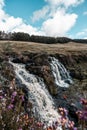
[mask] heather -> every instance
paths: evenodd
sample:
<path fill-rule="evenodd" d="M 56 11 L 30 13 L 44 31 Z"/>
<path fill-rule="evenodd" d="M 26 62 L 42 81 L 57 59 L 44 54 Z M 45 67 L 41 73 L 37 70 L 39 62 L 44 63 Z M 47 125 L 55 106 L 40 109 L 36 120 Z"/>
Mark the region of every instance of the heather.
<path fill-rule="evenodd" d="M 27 129 L 34 130 L 44 130 L 42 129 L 51 130 L 56 130 L 56 129 L 59 124 L 61 125 L 63 130 L 65 130 L 67 127 L 70 130 L 85 130 L 87 127 L 87 99 L 81 99 L 82 109 L 83 110 L 79 110 L 76 112 L 78 116 L 79 121 L 78 122 L 78 128 L 74 127 L 75 123 L 74 122 L 69 120 L 68 117 L 68 111 L 64 108 L 58 108 L 58 112 L 60 113 L 61 117 L 58 122 L 54 122 L 52 125 L 47 128 L 43 127 L 46 125 L 41 122 L 36 120 L 32 114 L 32 104 L 28 101 L 26 102 L 25 94 L 21 88 L 17 88 L 14 83 L 14 78 L 10 83 L 9 88 L 8 88 L 1 86 L 0 87 L 0 123 L 1 121 L 0 126 L 1 130 L 11 130 L 9 129 L 16 130 L 29 130 Z M 24 107 L 27 106 L 28 108 L 26 108 Z M 27 109 L 28 109 L 28 113 L 27 110 Z"/>
<path fill-rule="evenodd" d="M 31 111 L 31 107 L 29 101 L 26 105 L 26 103 L 23 91 L 21 89 L 13 88 L 13 86 L 9 86 L 11 87 L 6 90 L 6 88 L 2 89 L 4 88 L 0 87 L 0 105 L 1 103 L 0 108 L 0 128 L 3 130 L 8 130 L 6 129 L 10 130 L 11 129 L 16 130 L 20 130 L 24 129 L 22 130 L 32 129 L 32 127 L 36 127 L 34 128 L 37 129 L 38 125 L 34 118 L 35 117 L 30 116 Z M 26 112 L 26 108 L 24 107 L 27 105 L 29 105 L 28 111 L 30 112 L 28 113 Z"/>

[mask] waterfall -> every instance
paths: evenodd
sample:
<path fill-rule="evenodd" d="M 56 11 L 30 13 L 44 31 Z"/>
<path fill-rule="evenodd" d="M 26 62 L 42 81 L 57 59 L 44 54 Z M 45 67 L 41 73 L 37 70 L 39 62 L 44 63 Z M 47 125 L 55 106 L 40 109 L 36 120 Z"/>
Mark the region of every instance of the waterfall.
<path fill-rule="evenodd" d="M 51 63 L 50 63 L 53 76 L 54 76 L 56 85 L 60 87 L 69 87 L 69 84 L 72 84 L 72 81 L 68 71 L 66 69 L 63 64 L 59 62 L 59 60 L 53 57 L 49 57 L 51 58 Z"/>
<path fill-rule="evenodd" d="M 46 126 L 51 126 L 53 122 L 59 121 L 60 120 L 60 116 L 54 106 L 53 100 L 48 91 L 46 88 L 45 84 L 44 84 L 43 80 L 40 80 L 42 79 L 36 77 L 35 75 L 31 74 L 30 73 L 26 71 L 25 67 L 22 63 L 21 65 L 19 64 L 14 63 L 10 62 L 13 66 L 17 77 L 21 82 L 22 84 L 26 85 L 27 89 L 28 87 L 29 93 L 29 98 L 33 105 L 33 109 L 34 113 L 38 115 L 40 120 L 46 124 Z M 59 122 L 60 125 L 58 125 L 57 130 L 62 130 L 61 125 Z"/>

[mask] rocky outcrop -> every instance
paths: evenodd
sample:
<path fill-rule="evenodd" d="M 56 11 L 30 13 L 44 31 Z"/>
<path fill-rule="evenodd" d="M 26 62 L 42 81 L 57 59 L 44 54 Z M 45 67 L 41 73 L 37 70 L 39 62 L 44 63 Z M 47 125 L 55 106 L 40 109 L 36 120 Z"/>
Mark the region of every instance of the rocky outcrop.
<path fill-rule="evenodd" d="M 23 54 L 16 56 L 17 57 L 13 59 L 13 62 L 18 63 L 24 63 L 26 68 L 29 72 L 38 76 L 44 79 L 45 83 L 46 83 L 47 87 L 52 95 L 56 95 L 58 92 L 58 88 L 55 83 L 54 81 L 54 77 L 53 77 L 49 62 L 50 60 L 49 55 L 45 53 L 36 53 L 38 54 L 28 53 L 30 54 L 23 55 Z M 87 63 L 86 65 L 87 59 L 87 54 L 86 56 L 83 52 L 83 54 L 72 54 L 68 53 L 70 54 L 58 54 L 52 55 L 50 56 L 55 56 L 60 62 L 64 64 L 65 67 L 69 70 L 70 74 L 73 79 L 78 79 L 79 81 L 83 80 L 87 78 Z"/>
<path fill-rule="evenodd" d="M 58 54 L 54 55 L 57 57 L 55 58 L 58 58 L 60 62 L 64 64 L 64 65 L 69 71 L 72 78 L 80 80 L 83 80 L 87 78 L 87 54 L 83 53 L 69 54 L 71 53 L 67 54 Z"/>
<path fill-rule="evenodd" d="M 34 74 L 44 79 L 44 80 L 46 84 L 48 89 L 52 95 L 56 95 L 58 92 L 58 88 L 55 83 L 54 81 L 54 77 L 53 77 L 49 63 L 49 59 L 47 54 L 39 54 L 41 55 L 36 55 L 36 56 L 31 59 L 33 60 L 29 60 L 31 61 L 27 64 L 26 63 L 26 68 L 29 72 Z"/>
<path fill-rule="evenodd" d="M 71 65 L 75 66 L 75 64 L 78 64 L 83 62 L 87 62 L 87 53 L 81 53 L 80 52 L 73 54 L 74 53 L 62 54 L 55 54 L 55 57 L 59 59 L 59 61 L 65 65 L 66 66 L 73 66 Z"/>

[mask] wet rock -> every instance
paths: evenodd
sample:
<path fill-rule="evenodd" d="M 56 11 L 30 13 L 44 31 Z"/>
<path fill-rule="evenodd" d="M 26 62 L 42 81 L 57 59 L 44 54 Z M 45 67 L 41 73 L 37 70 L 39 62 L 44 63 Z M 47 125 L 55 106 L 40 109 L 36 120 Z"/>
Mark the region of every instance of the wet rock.
<path fill-rule="evenodd" d="M 54 79 L 51 73 L 51 69 L 50 66 L 45 65 L 41 66 L 37 65 L 39 66 L 34 66 L 33 64 L 33 66 L 30 64 L 26 66 L 26 69 L 30 71 L 29 72 L 34 74 L 44 79 L 44 80 L 46 84 L 48 89 L 52 95 L 58 94 L 57 93 L 58 91 L 56 86 L 54 82 Z"/>
<path fill-rule="evenodd" d="M 75 123 L 76 125 L 78 122 L 78 117 L 76 113 L 77 109 L 78 110 L 76 106 L 72 104 L 70 105 L 68 105 L 69 117 L 71 121 L 72 119 Z"/>
<path fill-rule="evenodd" d="M 47 54 L 41 54 L 37 55 L 32 58 L 32 62 L 30 62 L 27 64 L 26 64 L 25 68 L 26 66 L 26 68 L 29 72 L 34 74 L 44 79 L 45 83 L 46 84 L 48 89 L 52 95 L 56 95 L 58 92 L 58 88 L 55 83 L 54 81 L 54 77 L 52 76 L 51 67 L 50 69 L 49 59 Z"/>

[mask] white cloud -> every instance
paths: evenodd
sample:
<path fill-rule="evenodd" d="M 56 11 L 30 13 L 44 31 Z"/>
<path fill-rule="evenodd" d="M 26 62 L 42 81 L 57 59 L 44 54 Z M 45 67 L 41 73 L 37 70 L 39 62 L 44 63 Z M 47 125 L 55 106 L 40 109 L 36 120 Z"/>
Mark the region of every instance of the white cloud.
<path fill-rule="evenodd" d="M 80 33 L 79 31 L 76 35 L 76 37 L 86 39 L 87 37 L 87 28 L 85 29 L 83 29 Z"/>
<path fill-rule="evenodd" d="M 82 32 L 78 32 L 77 35 L 78 36 L 86 35 L 85 34 L 85 32 L 83 30 Z"/>
<path fill-rule="evenodd" d="M 12 29 L 14 30 L 11 31 L 15 32 L 13 31 L 18 32 L 23 32 L 31 34 L 30 35 L 34 34 L 35 35 L 44 35 L 44 33 L 38 29 L 33 27 L 34 26 L 28 25 L 26 25 L 26 24 L 22 22 L 21 25 L 18 26 Z"/>
<path fill-rule="evenodd" d="M 32 18 L 33 23 L 34 22 L 39 21 L 39 19 L 41 19 L 45 18 L 45 17 L 47 14 L 49 10 L 49 6 L 44 6 L 43 8 L 39 10 L 34 12 Z"/>
<path fill-rule="evenodd" d="M 64 12 L 64 9 L 63 11 L 61 10 L 59 11 L 57 11 L 53 17 L 54 18 L 50 18 L 43 23 L 42 29 L 46 34 L 46 35 L 50 36 L 48 35 L 53 36 L 62 36 L 66 34 L 74 25 L 76 21 L 77 17 L 77 15 L 75 14 L 69 14 Z"/>
<path fill-rule="evenodd" d="M 54 16 L 54 12 L 55 14 L 57 10 L 61 8 L 62 9 L 63 9 L 67 10 L 68 8 L 68 7 L 72 6 L 76 6 L 84 2 L 84 0 L 43 0 L 48 3 L 47 4 L 46 6 L 45 6 L 41 9 L 34 12 L 32 18 L 32 22 L 39 21 L 40 19 L 44 19 L 47 15 L 48 16 L 47 19 L 50 15 L 50 18 L 53 14 Z"/>
<path fill-rule="evenodd" d="M 0 9 L 3 8 L 4 4 L 4 0 L 0 0 Z"/>
<path fill-rule="evenodd" d="M 85 1 L 83 0 L 44 0 L 47 2 L 52 5 L 58 6 L 59 5 L 63 5 L 67 7 L 71 6 L 75 6 Z"/>
<path fill-rule="evenodd" d="M 45 12 L 45 10 L 44 10 L 46 6 L 45 6 L 41 9 L 37 11 L 34 12 L 33 15 L 32 19 L 35 21 L 35 20 L 39 21 L 41 17 L 42 18 L 46 18 L 45 19 L 42 24 L 41 30 L 46 34 L 44 35 L 53 36 L 61 36 L 66 35 L 68 31 L 70 31 L 71 28 L 75 25 L 78 15 L 74 13 L 67 13 L 68 11 L 68 7 L 76 6 L 85 1 L 83 0 L 45 0 L 46 3 L 47 1 L 47 5 L 48 5 Z"/>
<path fill-rule="evenodd" d="M 83 2 L 85 1 L 83 0 L 63 0 L 66 7 L 72 6 L 76 6 L 82 3 Z"/>

